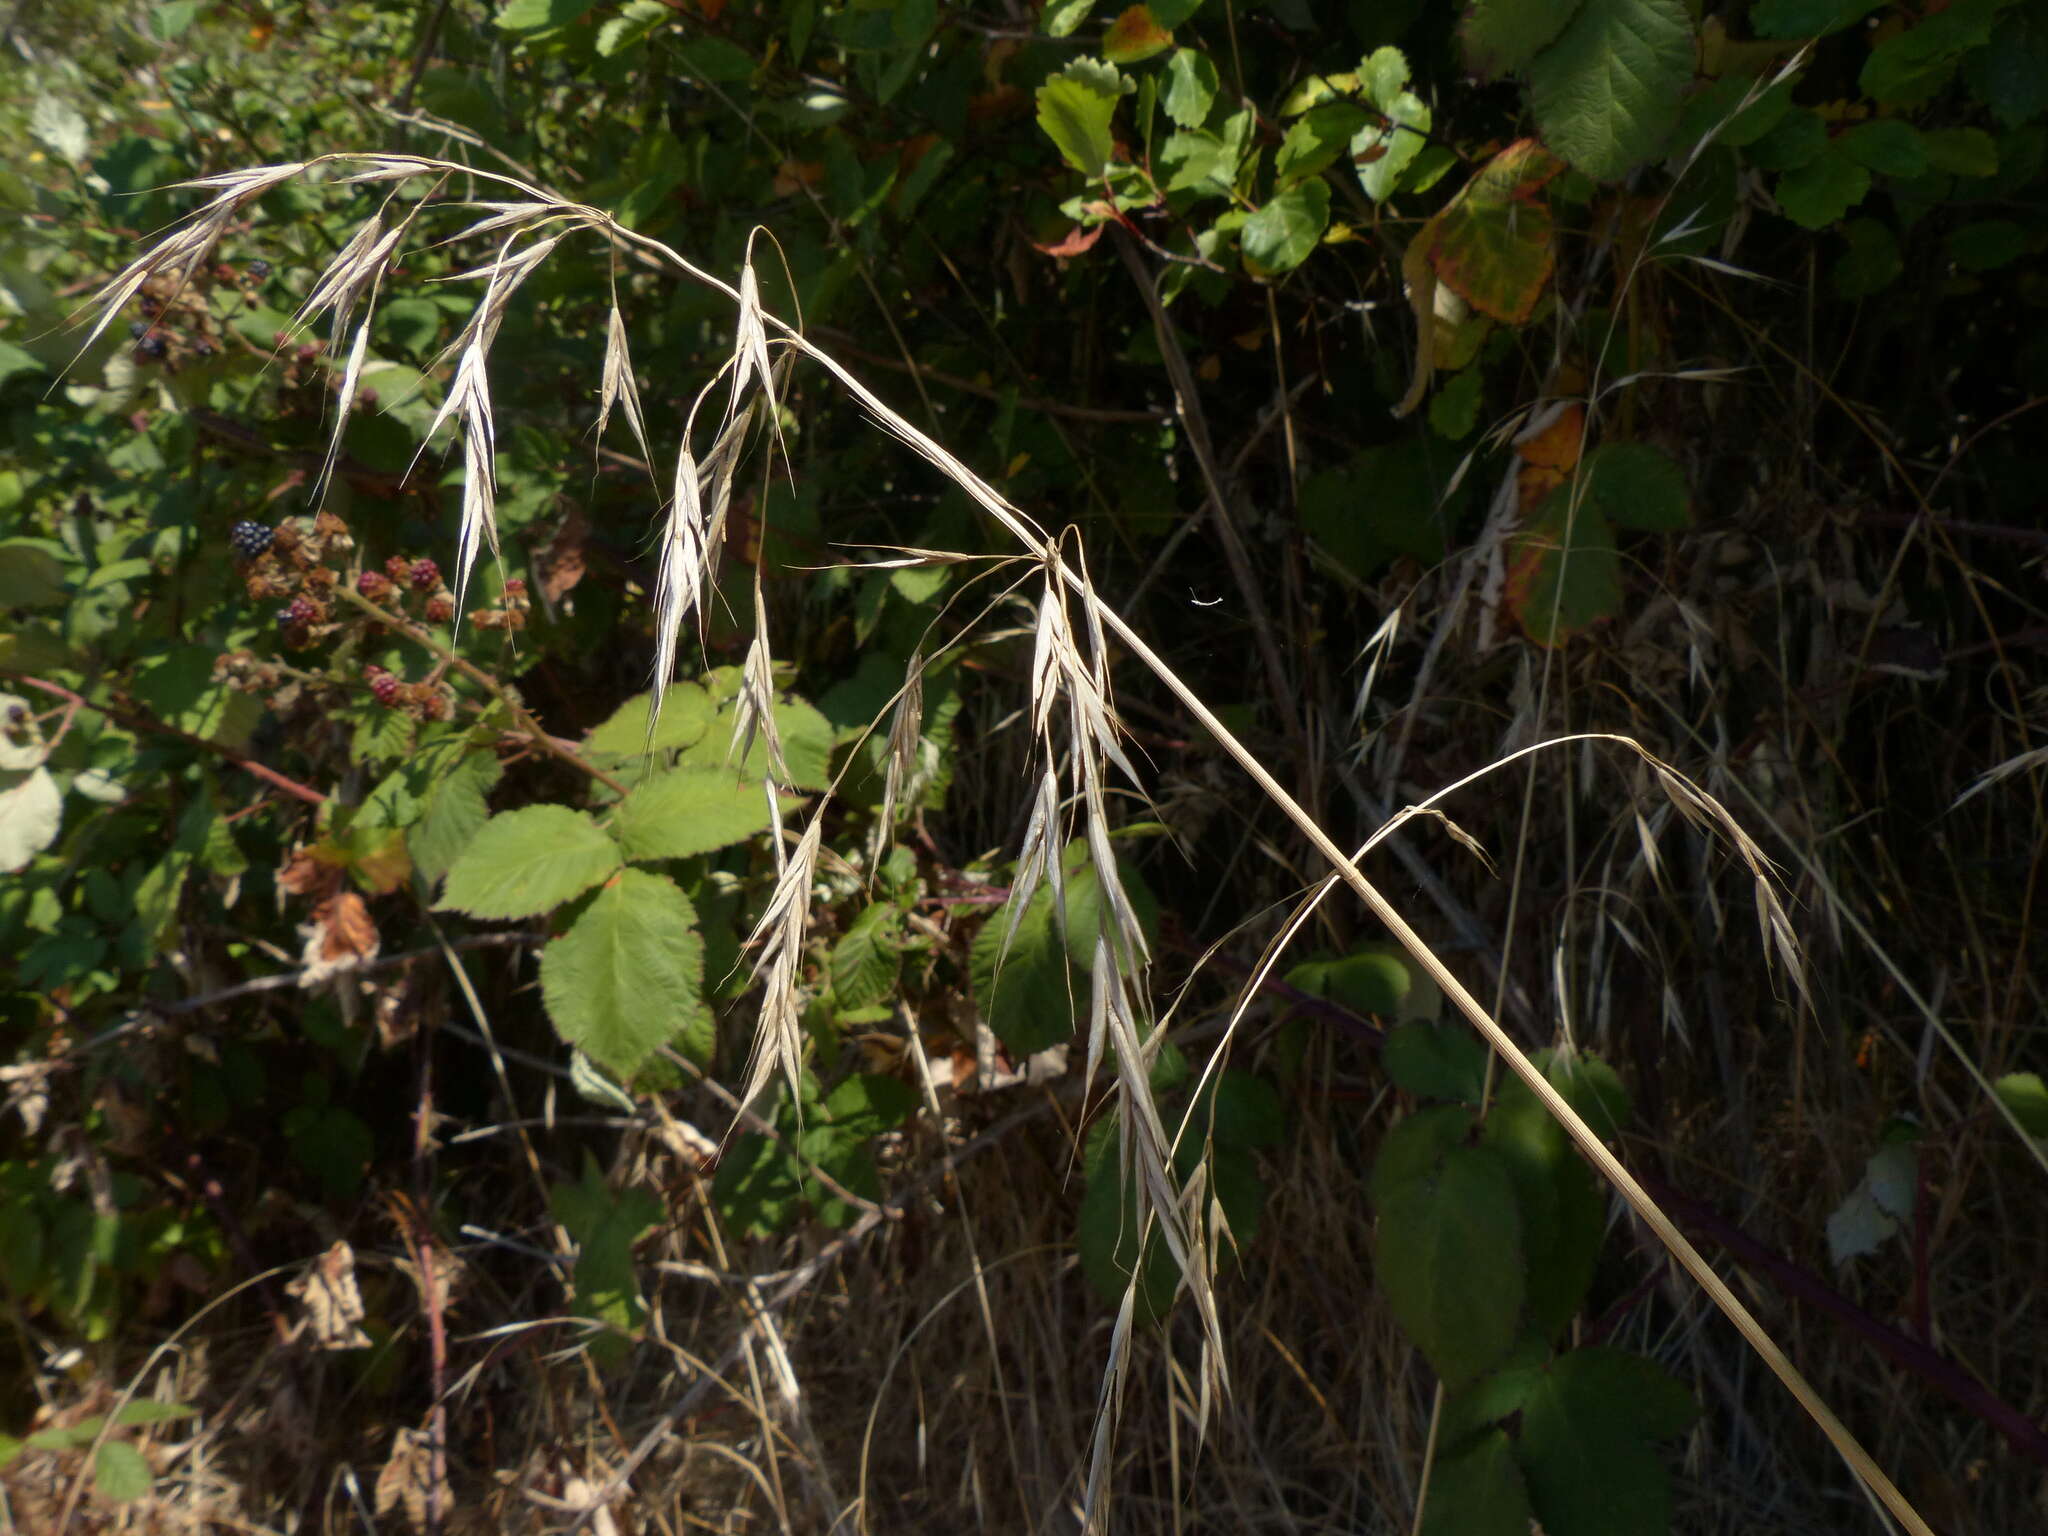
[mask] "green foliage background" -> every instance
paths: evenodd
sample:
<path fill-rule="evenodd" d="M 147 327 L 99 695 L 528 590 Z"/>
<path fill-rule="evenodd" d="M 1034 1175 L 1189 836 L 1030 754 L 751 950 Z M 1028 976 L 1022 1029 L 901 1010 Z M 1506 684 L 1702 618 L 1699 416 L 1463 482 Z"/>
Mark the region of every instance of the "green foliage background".
<path fill-rule="evenodd" d="M 0 728 L 0 1037 L 14 1072 L 0 1181 L 0 1277 L 23 1347 L 84 1342 L 110 1377 L 133 1366 L 171 1302 L 374 1227 L 377 1197 L 410 1191 L 428 1244 L 456 1245 L 495 1153 L 430 1143 L 414 1112 L 481 1121 L 506 1110 L 474 1038 L 556 1062 L 608 1114 L 669 1094 L 724 1131 L 699 1080 L 737 1081 L 751 1041 L 747 948 L 780 867 L 772 826 L 833 798 L 805 970 L 807 1074 L 724 1145 L 706 1196 L 737 1242 L 848 1228 L 888 1195 L 927 1092 L 903 1044 L 975 1058 L 979 1018 L 1014 1065 L 1073 1036 L 1102 903 L 1085 847 L 1013 923 L 1002 905 L 1029 786 L 1013 720 L 1032 660 L 1002 536 L 817 376 L 797 372 L 741 493 L 731 553 L 651 731 L 655 500 L 637 446 L 592 432 L 613 304 L 625 321 L 657 458 L 733 347 L 730 304 L 602 249 L 567 246 L 519 292 L 495 338 L 497 537 L 453 621 L 459 470 L 430 433 L 489 246 L 409 245 L 383 276 L 356 408 L 329 476 L 326 441 L 347 343 L 297 331 L 297 306 L 390 188 L 301 178 L 265 193 L 180 291 L 145 290 L 80 352 L 75 312 L 195 198 L 174 183 L 340 152 L 430 153 L 559 189 L 726 276 L 754 257 L 765 299 L 1047 526 L 1077 530 L 1093 582 L 1333 830 L 1380 817 L 1540 733 L 1627 731 L 1808 847 L 1850 826 L 1831 879 L 1786 857 L 1810 902 L 1895 913 L 1915 981 L 1964 953 L 1978 1026 L 1919 1078 L 1870 956 L 1822 941 L 1819 1017 L 1711 977 L 1737 948 L 1697 914 L 1748 895 L 1698 846 L 1629 888 L 1629 980 L 1577 911 L 1649 823 L 1562 767 L 1533 769 L 1531 804 L 1452 810 L 1513 876 L 1448 875 L 1507 991 L 1564 987 L 1594 1033 L 1549 1068 L 1645 1158 L 1692 1158 L 1699 1108 L 1740 1096 L 1739 1055 L 1800 1104 L 1809 1052 L 1834 1064 L 1832 1206 L 1903 1116 L 1923 1180 L 1971 1163 L 2038 1178 L 2042 1051 L 2024 918 L 2037 898 L 2039 767 L 1956 797 L 2041 740 L 2040 577 L 2048 4 L 1630 0 L 1013 6 L 561 0 L 316 6 L 174 3 L 17 8 L 0 74 Z M 1375 1220 L 1379 1295 L 1445 1389 L 1427 1531 L 1662 1532 L 1674 1499 L 1661 1451 L 1695 1415 L 1650 1332 L 1606 1338 L 1649 1263 L 1608 1240 L 1601 1191 L 1540 1109 L 1402 999 L 1411 978 L 1349 914 L 1327 911 L 1292 959 L 1258 1050 L 1209 1075 L 1167 1040 L 1154 1086 L 1187 1129 L 1174 1172 L 1213 1180 L 1212 1222 L 1250 1275 L 1292 1262 L 1265 1209 L 1284 1144 L 1321 1126 L 1332 1039 L 1369 1041 L 1367 1076 L 1400 1105 L 1342 1133 L 1351 1184 L 1317 1191 L 1332 1219 Z M 1131 736 L 1161 781 L 1119 845 L 1170 995 L 1211 943 L 1252 963 L 1312 863 L 1142 678 L 1119 674 Z M 673 1212 L 611 1167 L 615 1125 L 545 1144 L 546 1210 L 582 1251 L 562 1305 L 607 1333 L 608 1364 L 649 1328 L 633 1265 Z M 1136 1232 L 1114 1118 L 1076 1134 L 1065 1231 L 1100 1297 L 1167 1318 L 1181 1276 L 1153 1236 Z M 789 794 L 772 807 L 727 746 L 761 573 Z M 925 667 L 915 782 L 883 829 L 889 712 L 908 665 Z M 370 925 L 371 986 L 273 987 Z M 1819 1271 L 1837 1226 L 1788 1218 L 1773 1237 Z M 1953 888 L 1931 897 L 1912 867 L 1939 820 Z M 141 1498 L 151 1480 L 119 1451 L 98 1466 L 103 1496 Z M 417 1344 L 388 1299 L 372 1333 L 398 1359 Z M 1970 1263 L 2023 1270 L 2019 1240 L 1997 1231 Z M 1909 1242 L 1914 1213 L 1875 1208 L 1872 1244 Z M 1228 1005 L 1214 970 L 1192 986 L 1183 1021 Z M 280 530 L 253 561 L 230 541 L 241 522 Z M 1943 1460 L 1983 1427 L 1959 1414 Z"/>

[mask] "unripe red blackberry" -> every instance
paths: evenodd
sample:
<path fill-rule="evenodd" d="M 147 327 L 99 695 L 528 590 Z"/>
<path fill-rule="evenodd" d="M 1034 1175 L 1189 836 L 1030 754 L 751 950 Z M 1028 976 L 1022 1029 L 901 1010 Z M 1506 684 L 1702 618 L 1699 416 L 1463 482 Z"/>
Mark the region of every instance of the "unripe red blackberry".
<path fill-rule="evenodd" d="M 379 704 L 387 708 L 396 707 L 403 696 L 404 686 L 395 675 L 379 667 L 372 666 L 365 669 L 365 675 L 373 696 Z"/>
<path fill-rule="evenodd" d="M 412 563 L 407 557 L 400 555 L 389 556 L 384 565 L 385 574 L 395 583 L 403 585 L 408 582 Z"/>
<path fill-rule="evenodd" d="M 414 590 L 421 592 L 430 592 L 440 585 L 440 574 L 436 562 L 430 558 L 422 557 L 411 564 L 408 573 L 408 578 Z"/>
<path fill-rule="evenodd" d="M 229 541 L 235 553 L 243 559 L 254 560 L 269 550 L 273 537 L 272 530 L 266 525 L 256 521 L 245 520 L 234 523 L 229 532 Z"/>
<path fill-rule="evenodd" d="M 380 600 L 394 591 L 394 583 L 382 573 L 370 570 L 364 570 L 358 576 L 356 586 L 358 593 L 364 597 L 375 601 Z"/>
<path fill-rule="evenodd" d="M 453 618 L 455 611 L 454 596 L 444 590 L 437 592 L 429 598 L 424 608 L 424 615 L 429 623 L 447 623 Z"/>
<path fill-rule="evenodd" d="M 293 599 L 279 614 L 279 623 L 287 632 L 302 631 L 320 618 L 320 609 L 312 598 L 302 593 Z"/>

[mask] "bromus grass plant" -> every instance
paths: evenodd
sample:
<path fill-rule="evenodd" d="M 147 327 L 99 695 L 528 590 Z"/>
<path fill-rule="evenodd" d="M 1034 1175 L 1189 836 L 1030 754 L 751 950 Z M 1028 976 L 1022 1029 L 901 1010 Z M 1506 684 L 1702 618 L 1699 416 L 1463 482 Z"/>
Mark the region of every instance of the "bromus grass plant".
<path fill-rule="evenodd" d="M 1479 1103 L 1515 1101 L 1553 1120 L 1822 1428 L 1878 1507 L 1921 1536 L 1930 1530 L 1763 1327 L 1617 1157 L 1560 1063 L 1534 1061 L 1361 867 L 1379 836 L 1348 853 L 1098 589 L 1076 535 L 1031 515 L 879 396 L 849 367 L 763 303 L 762 243 L 731 283 L 595 208 L 518 177 L 422 156 L 343 154 L 198 178 L 204 204 L 110 281 L 96 298 L 88 345 L 143 292 L 176 294 L 206 268 L 224 237 L 274 192 L 291 185 L 378 194 L 379 204 L 328 261 L 297 307 L 291 337 L 325 323 L 335 369 L 328 448 L 313 491 L 331 483 L 363 396 L 372 332 L 405 253 L 433 240 L 473 251 L 480 297 L 440 361 L 447 375 L 428 435 L 451 429 L 462 461 L 452 589 L 458 616 L 498 538 L 495 372 L 518 364 L 494 353 L 505 316 L 556 262 L 609 262 L 613 292 L 600 374 L 591 384 L 597 435 L 621 419 L 643 465 L 676 465 L 648 486 L 656 660 L 649 707 L 606 742 L 612 771 L 637 756 L 639 774 L 605 828 L 567 811 L 481 832 L 501 864 L 489 868 L 473 846 L 451 859 L 441 905 L 485 919 L 529 920 L 556 907 L 578 914 L 543 954 L 543 995 L 585 1078 L 633 1080 L 678 1043 L 658 997 L 622 1000 L 640 1015 L 626 1043 L 589 1025 L 579 956 L 657 922 L 658 860 L 714 845 L 693 832 L 710 802 L 642 800 L 678 710 L 707 708 L 705 692 L 681 676 L 686 638 L 705 635 L 742 488 L 790 476 L 788 388 L 795 368 L 816 368 L 1013 539 L 1027 573 L 1008 590 L 1032 611 L 1025 710 L 1032 766 L 1020 781 L 1021 841 L 1000 927 L 1007 948 L 1043 901 L 1074 964 L 1064 975 L 1083 1023 L 1085 1108 L 1115 1130 L 1095 1153 L 1127 1189 L 1128 1280 L 1110 1337 L 1080 1521 L 1095 1526 L 1118 1493 L 1117 1425 L 1133 1395 L 1134 1336 L 1155 1312 L 1145 1289 L 1156 1249 L 1196 1330 L 1190 1431 L 1198 1443 L 1231 1398 L 1219 1273 L 1234 1232 L 1218 1158 L 1232 1133 L 1217 1107 L 1223 1050 L 1177 1111 L 1160 1081 L 1173 1041 L 1149 993 L 1154 945 L 1140 899 L 1119 869 L 1120 801 L 1148 793 L 1112 678 L 1126 657 L 1166 688 L 1328 865 L 1313 903 L 1340 889 L 1354 896 L 1479 1035 L 1490 1061 Z M 920 646 L 874 720 L 886 781 L 877 838 L 866 850 L 832 848 L 825 820 L 835 782 L 804 761 L 778 690 L 775 639 L 757 562 L 747 651 L 725 682 L 728 778 L 744 773 L 772 840 L 775 879 L 743 947 L 760 1000 L 733 1128 L 767 1124 L 850 1201 L 847 1232 L 779 1281 L 748 1286 L 755 1321 L 727 1359 L 772 1372 L 785 1407 L 803 1391 L 777 1336 L 776 1311 L 890 1212 L 848 1185 L 819 1129 L 855 1118 L 855 1107 L 806 1101 L 806 937 L 815 895 L 839 871 L 874 880 L 904 788 L 919 772 L 928 647 Z M 713 290 L 731 304 L 731 351 L 680 423 L 650 419 L 640 381 L 669 363 L 629 352 L 625 312 L 647 285 L 680 280 Z M 1767 857 L 1720 802 L 1630 737 L 1584 733 L 1544 748 L 1607 746 L 1752 875 L 1762 954 L 1803 995 L 1804 966 Z M 700 1382 L 605 1480 L 564 1492 L 557 1511 L 577 1527 L 597 1519 L 667 1430 L 702 1401 Z M 1491 1189 L 1491 1167 L 1466 1158 L 1469 1121 L 1443 1117 L 1430 1179 Z M 1421 1340 L 1449 1386 L 1473 1379 L 1452 1343 L 1439 1353 Z M 954 551 L 903 551 L 881 567 L 908 569 L 969 558 Z M 614 1277 L 615 1321 L 635 1326 L 629 1275 Z M 858 1108 L 881 1126 L 904 1114 L 872 1099 Z M 587 1218 L 558 1199 L 557 1220 L 572 1232 Z M 1610 1357 L 1585 1354 L 1584 1376 L 1617 1369 Z M 888 1523 L 863 1505 L 858 1519 L 877 1530 Z M 1490 1062 L 1506 1066 L 1513 1084 L 1495 1085 Z M 747 536 L 768 547 L 758 511 Z M 583 1225 L 586 1266 L 598 1245 Z"/>

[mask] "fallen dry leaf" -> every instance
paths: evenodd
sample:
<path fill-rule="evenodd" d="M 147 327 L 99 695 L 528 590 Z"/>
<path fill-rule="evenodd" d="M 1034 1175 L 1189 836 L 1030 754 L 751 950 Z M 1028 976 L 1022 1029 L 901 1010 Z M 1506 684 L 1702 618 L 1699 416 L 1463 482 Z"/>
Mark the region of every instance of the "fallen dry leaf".
<path fill-rule="evenodd" d="M 306 1312 L 304 1323 L 310 1328 L 316 1349 L 335 1350 L 369 1347 L 373 1342 L 359 1325 L 366 1314 L 355 1279 L 352 1247 L 345 1241 L 338 1240 L 315 1261 L 306 1274 L 286 1286 L 286 1293 L 301 1302 Z"/>

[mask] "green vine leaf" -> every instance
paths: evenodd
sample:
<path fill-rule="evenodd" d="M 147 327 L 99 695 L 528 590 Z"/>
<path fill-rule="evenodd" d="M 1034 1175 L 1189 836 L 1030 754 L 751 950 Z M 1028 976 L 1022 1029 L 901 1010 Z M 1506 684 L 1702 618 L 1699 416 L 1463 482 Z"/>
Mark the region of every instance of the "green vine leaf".
<path fill-rule="evenodd" d="M 1213 63 L 1206 54 L 1191 49 L 1179 49 L 1169 61 L 1166 72 L 1166 86 L 1162 104 L 1168 118 L 1182 129 L 1198 128 L 1207 120 L 1219 86 L 1218 74 Z"/>
<path fill-rule="evenodd" d="M 1109 125 L 1126 84 L 1125 77 L 1112 65 L 1086 57 L 1072 60 L 1060 74 L 1047 80 L 1036 92 L 1037 122 L 1070 166 L 1090 178 L 1099 178 L 1108 167 L 1115 148 Z"/>
<path fill-rule="evenodd" d="M 709 1011 L 702 998 L 703 948 L 689 900 L 672 880 L 642 870 L 626 868 L 592 897 L 565 932 L 542 950 L 540 966 L 543 1001 L 559 1035 L 623 1082 L 659 1047 L 684 1036 L 696 1046 L 708 1045 Z"/>
<path fill-rule="evenodd" d="M 1538 1378 L 1523 1407 L 1518 1451 L 1537 1517 L 1552 1536 L 1668 1536 L 1671 1515 L 1669 1481 L 1653 1443 L 1684 1431 L 1698 1409 L 1684 1389 L 1647 1358 L 1596 1346 L 1566 1353 Z"/>
<path fill-rule="evenodd" d="M 1423 1352 L 1449 1389 L 1456 1390 L 1504 1357 L 1520 1331 L 1526 1273 L 1520 1213 L 1507 1165 L 1489 1148 L 1440 1143 L 1444 1121 L 1415 1116 L 1391 1131 L 1375 1165 L 1372 1193 L 1378 1213 L 1374 1260 L 1390 1307 L 1412 1342 Z"/>
<path fill-rule="evenodd" d="M 620 848 L 587 814 L 559 805 L 539 805 L 501 814 L 484 823 L 449 873 L 439 909 L 460 911 L 484 920 L 505 921 L 541 915 L 585 892 L 621 867 Z"/>
<path fill-rule="evenodd" d="M 1566 29 L 1530 65 L 1530 101 L 1545 141 L 1583 174 L 1597 181 L 1615 181 L 1661 150 L 1678 120 L 1682 93 L 1693 77 L 1695 50 L 1691 21 L 1684 0 L 1585 0 Z"/>
<path fill-rule="evenodd" d="M 1532 1528 L 1532 1512 L 1526 1485 L 1509 1436 L 1500 1429 L 1490 1429 L 1464 1448 L 1441 1459 L 1432 1478 L 1421 1536 L 1527 1536 Z"/>
<path fill-rule="evenodd" d="M 741 780 L 728 770 L 686 766 L 674 769 L 635 786 L 609 824 L 611 833 L 628 860 L 684 858 L 737 844 L 768 829 L 772 823 L 764 791 L 759 781 Z"/>
<path fill-rule="evenodd" d="M 1779 176 L 1773 190 L 1783 214 L 1807 230 L 1819 230 L 1839 220 L 1860 203 L 1871 186 L 1870 172 L 1831 144 L 1815 159 Z"/>
<path fill-rule="evenodd" d="M 1328 222 L 1330 191 L 1328 183 L 1317 178 L 1277 193 L 1246 221 L 1241 232 L 1241 246 L 1248 268 L 1259 274 L 1277 275 L 1298 266 L 1315 249 Z"/>

